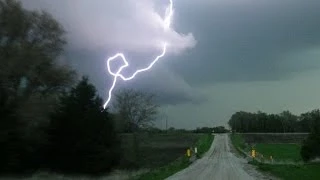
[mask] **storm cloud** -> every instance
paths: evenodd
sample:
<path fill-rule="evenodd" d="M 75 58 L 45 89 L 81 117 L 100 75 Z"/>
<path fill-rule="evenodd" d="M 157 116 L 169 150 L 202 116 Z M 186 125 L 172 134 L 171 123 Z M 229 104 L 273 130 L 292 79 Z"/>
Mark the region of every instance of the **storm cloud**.
<path fill-rule="evenodd" d="M 172 61 L 174 67 L 178 71 L 193 85 L 205 85 L 219 82 L 260 81 L 280 80 L 290 78 L 293 72 L 300 72 L 319 68 L 320 28 L 319 17 L 320 19 L 320 1 L 312 0 L 307 1 L 295 0 L 288 0 L 280 1 L 276 0 L 260 1 L 249 0 L 231 1 L 223 1 L 221 0 L 209 1 L 202 0 L 198 2 L 190 1 L 178 4 L 177 9 L 181 10 L 176 15 L 178 29 L 187 29 L 193 32 L 198 41 L 197 48 L 181 57 L 181 61 Z M 185 63 L 182 67 L 180 63 L 184 59 L 188 59 L 190 63 Z"/>
<path fill-rule="evenodd" d="M 173 0 L 175 10 L 171 30 L 164 32 L 161 26 L 161 21 L 169 1 L 157 0 L 88 0 L 22 0 L 24 6 L 30 9 L 44 9 L 48 11 L 59 20 L 68 32 L 67 36 L 69 41 L 64 58 L 76 68 L 80 74 L 89 75 L 91 80 L 97 87 L 101 96 L 105 97 L 113 77 L 106 72 L 106 58 L 119 51 L 124 51 L 131 66 L 123 72 L 128 76 L 137 69 L 145 66 L 161 52 L 161 43 L 164 39 L 170 43 L 169 53 L 156 64 L 152 71 L 139 74 L 134 80 L 127 82 L 119 81 L 117 88 L 130 87 L 156 93 L 164 111 L 169 117 L 169 126 L 188 128 L 217 125 L 225 125 L 233 112 L 240 110 L 254 111 L 259 110 L 276 113 L 282 110 L 291 110 L 295 113 L 300 113 L 320 106 L 320 99 L 315 94 L 320 88 L 315 82 L 320 75 L 320 0 L 264 0 L 260 1 L 252 0 Z"/>
<path fill-rule="evenodd" d="M 169 5 L 169 1 L 159 4 L 159 9 L 164 11 L 159 13 L 155 8 L 155 1 L 145 0 L 119 0 L 115 1 L 95 0 L 88 1 L 86 0 L 59 0 L 55 1 L 47 0 L 28 0 L 23 2 L 30 8 L 45 9 L 54 15 L 59 20 L 69 33 L 68 36 L 71 48 L 76 49 L 85 49 L 89 50 L 102 49 L 110 51 L 148 52 L 152 51 L 161 50 L 164 41 L 169 44 L 168 52 L 174 52 L 178 53 L 195 46 L 196 41 L 191 33 L 182 34 L 172 29 L 164 32 L 163 23 L 163 18 L 165 14 L 165 8 Z"/>
<path fill-rule="evenodd" d="M 163 28 L 163 18 L 165 14 L 166 7 L 169 5 L 169 1 L 131 0 L 107 1 L 103 0 L 96 0 L 92 1 L 82 0 L 64 0 L 53 1 L 49 0 L 29 0 L 22 1 L 27 8 L 32 9 L 43 9 L 51 13 L 65 28 L 67 32 L 68 44 L 66 56 L 70 62 L 81 74 L 90 75 L 90 77 L 97 87 L 100 93 L 104 96 L 111 84 L 113 77 L 107 74 L 106 63 L 106 58 L 118 52 L 124 52 L 129 62 L 130 66 L 123 71 L 124 75 L 130 75 L 139 68 L 143 68 L 149 65 L 157 54 L 161 53 L 162 47 L 164 41 L 168 43 L 167 56 L 175 57 L 194 47 L 197 42 L 191 32 L 183 33 L 177 32 L 174 27 L 165 32 Z M 192 99 L 193 90 L 187 85 L 182 77 L 177 77 L 174 72 L 168 72 L 169 68 L 161 68 L 166 71 L 157 71 L 158 73 L 155 78 L 148 82 L 138 87 L 140 89 L 153 91 L 148 86 L 157 86 L 157 92 L 159 95 L 161 103 L 177 104 L 189 101 L 198 101 L 199 98 Z M 163 78 L 170 79 L 171 86 L 159 85 L 159 83 Z M 163 77 L 164 72 L 168 76 L 170 73 L 172 77 Z M 138 75 L 138 77 L 143 78 L 144 74 Z M 117 67 L 112 64 L 115 69 Z M 181 90 L 178 93 L 177 89 Z"/>

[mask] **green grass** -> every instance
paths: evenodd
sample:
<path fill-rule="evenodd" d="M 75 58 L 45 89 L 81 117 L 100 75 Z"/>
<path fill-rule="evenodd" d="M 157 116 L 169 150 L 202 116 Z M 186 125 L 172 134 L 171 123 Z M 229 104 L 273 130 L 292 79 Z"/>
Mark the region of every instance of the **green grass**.
<path fill-rule="evenodd" d="M 300 155 L 300 151 L 301 147 L 299 144 L 267 144 L 264 143 L 260 144 L 256 144 L 255 146 L 256 152 L 260 153 L 261 154 L 266 158 L 269 158 L 271 155 L 275 161 L 282 161 L 280 160 L 299 162 L 297 161 L 302 161 L 302 159 Z"/>
<path fill-rule="evenodd" d="M 246 157 L 246 154 L 241 151 L 246 150 L 249 148 L 247 147 L 246 147 L 244 139 L 242 136 L 243 135 L 237 134 L 230 134 L 230 138 L 233 145 L 239 154 L 245 157 Z"/>
<path fill-rule="evenodd" d="M 197 147 L 198 151 L 197 156 L 199 158 L 203 157 L 203 156 L 210 148 L 213 141 L 214 137 L 213 135 L 203 135 L 196 144 L 195 147 Z"/>
<path fill-rule="evenodd" d="M 320 179 L 320 163 L 304 164 L 295 164 L 297 165 L 291 164 L 268 164 L 260 163 L 255 161 L 248 162 L 257 166 L 259 170 L 263 171 L 268 172 L 273 175 L 285 180 L 298 180 L 302 179 L 311 180 L 316 180 Z M 297 144 L 281 143 L 259 143 L 255 145 L 256 152 L 263 155 L 266 159 L 272 156 L 275 162 L 284 161 L 302 162 L 302 157 L 301 159 L 300 153 L 301 145 Z"/>
<path fill-rule="evenodd" d="M 189 166 L 190 165 L 189 158 L 185 156 L 187 155 L 185 153 L 180 155 L 182 156 L 180 157 L 174 161 L 162 167 L 158 168 L 155 169 L 136 178 L 138 180 L 160 180 L 164 179 Z M 212 143 L 213 139 L 213 135 L 206 134 L 201 136 L 195 146 L 198 148 L 198 152 L 200 156 L 201 158 L 205 152 L 208 151 Z"/>
<path fill-rule="evenodd" d="M 240 134 L 231 134 L 231 140 L 234 145 L 234 146 L 238 147 L 242 149 L 245 149 L 246 148 L 244 139 L 243 138 Z"/>
<path fill-rule="evenodd" d="M 271 155 L 275 161 L 290 161 L 297 162 L 302 161 L 302 159 L 300 155 L 300 151 L 301 147 L 299 144 L 277 143 L 278 144 L 265 143 L 259 143 L 255 145 L 254 149 L 256 150 L 257 154 L 261 154 L 266 158 L 270 158 Z M 242 135 L 240 134 L 231 134 L 230 137 L 232 142 L 234 146 L 241 155 L 246 156 L 241 150 L 248 151 L 248 153 L 251 149 L 251 147 L 247 146 L 245 141 Z"/>
<path fill-rule="evenodd" d="M 308 180 L 319 180 L 320 178 L 320 163 L 307 164 L 303 165 L 273 165 L 269 164 L 255 163 L 261 171 L 264 171 L 269 172 L 274 175 L 282 179 L 287 180 L 299 180 L 303 179 Z"/>

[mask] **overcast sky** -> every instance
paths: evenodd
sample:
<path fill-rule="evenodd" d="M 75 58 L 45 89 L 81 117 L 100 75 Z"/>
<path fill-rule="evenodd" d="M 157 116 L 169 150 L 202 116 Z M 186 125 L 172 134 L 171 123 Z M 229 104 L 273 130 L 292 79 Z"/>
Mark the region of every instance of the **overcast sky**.
<path fill-rule="evenodd" d="M 320 0 L 174 0 L 174 15 L 171 30 L 164 32 L 162 26 L 165 9 L 169 2 L 165 0 L 29 0 L 23 0 L 23 5 L 29 9 L 44 9 L 49 12 L 64 26 L 67 31 L 68 44 L 63 59 L 73 65 L 79 73 L 89 75 L 91 80 L 97 87 L 101 96 L 107 99 L 107 93 L 112 77 L 106 72 L 106 58 L 117 52 L 124 52 L 131 66 L 124 73 L 128 75 L 140 67 L 145 66 L 161 52 L 161 46 L 163 41 L 169 42 L 168 54 L 155 65 L 153 70 L 139 75 L 133 80 L 129 82 L 120 82 L 117 87 L 132 87 L 157 93 L 160 97 L 162 106 L 161 111 L 167 114 L 169 118 L 169 126 L 189 129 L 204 126 L 225 125 L 233 113 L 240 110 L 249 111 L 261 110 L 270 113 L 277 113 L 287 109 L 297 114 L 320 107 L 320 101 Z M 164 121 L 160 121 L 156 123 L 162 129 L 165 125 Z"/>

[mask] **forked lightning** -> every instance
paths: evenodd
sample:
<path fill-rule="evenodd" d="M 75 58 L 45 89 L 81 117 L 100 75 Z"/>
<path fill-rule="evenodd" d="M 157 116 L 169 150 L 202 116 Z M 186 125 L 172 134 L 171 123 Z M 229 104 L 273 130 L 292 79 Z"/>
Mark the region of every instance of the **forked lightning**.
<path fill-rule="evenodd" d="M 113 76 L 114 78 L 111 86 L 108 92 L 108 98 L 105 103 L 103 107 L 105 109 L 108 105 L 110 101 L 112 96 L 112 92 L 115 87 L 117 80 L 118 77 L 125 81 L 128 81 L 134 78 L 138 73 L 146 71 L 152 68 L 155 63 L 162 57 L 166 54 L 167 46 L 167 41 L 163 43 L 162 53 L 155 58 L 146 68 L 140 69 L 135 72 L 129 77 L 124 77 L 121 73 L 123 69 L 129 66 L 129 64 L 125 57 L 123 53 L 118 53 L 113 56 L 108 58 L 107 63 L 107 67 L 109 74 Z M 169 29 L 170 27 L 171 22 L 173 14 L 173 4 L 172 0 L 170 0 L 170 4 L 169 5 L 166 9 L 166 14 L 164 19 L 163 20 L 163 26 L 165 31 Z M 117 72 L 113 72 L 110 67 L 110 63 L 113 61 L 119 59 L 117 58 L 121 58 L 124 64 L 119 68 Z"/>

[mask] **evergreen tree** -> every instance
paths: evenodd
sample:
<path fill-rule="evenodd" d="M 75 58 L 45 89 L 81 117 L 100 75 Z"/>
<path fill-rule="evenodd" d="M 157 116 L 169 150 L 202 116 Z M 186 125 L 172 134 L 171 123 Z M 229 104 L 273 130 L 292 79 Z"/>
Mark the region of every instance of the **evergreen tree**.
<path fill-rule="evenodd" d="M 69 93 L 65 93 L 60 99 L 60 104 L 54 113 L 52 114 L 51 121 L 49 128 L 49 144 L 50 142 L 48 157 L 50 157 L 49 161 L 49 165 L 52 170 L 69 173 L 89 173 L 91 174 L 104 173 L 110 170 L 118 162 L 119 156 L 119 139 L 118 139 L 113 126 L 111 118 L 107 110 L 102 109 L 102 99 L 97 96 L 96 93 L 95 87 L 88 82 L 88 78 L 84 77 Z"/>

